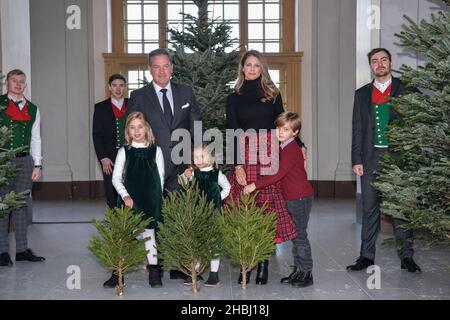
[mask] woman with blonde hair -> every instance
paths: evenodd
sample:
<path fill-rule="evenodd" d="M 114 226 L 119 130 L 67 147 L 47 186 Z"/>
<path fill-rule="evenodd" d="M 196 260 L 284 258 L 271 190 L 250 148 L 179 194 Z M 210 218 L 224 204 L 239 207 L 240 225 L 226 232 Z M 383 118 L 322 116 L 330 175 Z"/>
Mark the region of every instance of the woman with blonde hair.
<path fill-rule="evenodd" d="M 268 157 L 271 158 L 272 139 L 270 130 L 276 129 L 274 122 L 278 115 L 284 112 L 281 93 L 271 79 L 269 72 L 267 61 L 261 53 L 255 50 L 250 50 L 243 55 L 240 61 L 238 72 L 238 77 L 235 87 L 235 92 L 228 96 L 226 105 L 227 129 L 241 129 L 245 132 L 250 129 L 256 130 L 257 150 L 250 149 L 245 137 L 249 137 L 248 133 L 240 136 L 235 140 L 234 164 L 230 174 L 231 193 L 234 201 L 239 200 L 245 186 L 261 178 L 261 169 L 269 166 L 258 161 L 256 164 L 250 161 L 250 153 L 259 155 L 259 161 L 262 155 L 259 149 L 264 147 L 268 152 Z M 275 242 L 280 243 L 296 238 L 297 234 L 291 217 L 286 208 L 284 199 L 282 195 L 280 182 L 260 189 L 256 199 L 259 206 L 267 205 L 267 210 L 276 212 L 278 219 Z M 258 264 L 256 284 L 266 284 L 268 280 L 268 260 Z M 239 151 L 243 153 L 244 163 L 241 164 Z M 240 275 L 238 282 L 242 282 L 242 275 Z M 278 144 L 274 148 L 278 152 Z M 246 278 L 249 281 L 250 272 Z"/>

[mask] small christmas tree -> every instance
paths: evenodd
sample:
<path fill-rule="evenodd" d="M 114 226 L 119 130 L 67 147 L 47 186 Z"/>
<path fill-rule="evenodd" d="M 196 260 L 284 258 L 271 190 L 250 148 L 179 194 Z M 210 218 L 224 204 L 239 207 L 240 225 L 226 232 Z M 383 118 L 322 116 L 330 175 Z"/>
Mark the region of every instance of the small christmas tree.
<path fill-rule="evenodd" d="M 192 290 L 194 293 L 198 292 L 197 281 L 197 276 L 202 273 L 212 259 L 220 258 L 222 251 L 222 238 L 218 222 L 219 213 L 212 202 L 207 200 L 206 195 L 200 192 L 195 181 L 182 185 L 184 192 L 172 192 L 164 201 L 162 212 L 163 214 L 163 222 L 158 224 L 158 235 L 160 242 L 158 246 L 158 255 L 163 261 L 164 268 L 179 270 L 192 277 Z"/>
<path fill-rule="evenodd" d="M 403 65 L 400 70 L 402 82 L 409 88 L 418 87 L 423 93 L 407 93 L 393 100 L 392 104 L 403 118 L 392 124 L 387 135 L 390 143 L 390 149 L 398 153 L 398 158 L 388 153 L 382 159 L 383 169 L 375 186 L 382 194 L 382 210 L 385 214 L 410 222 L 406 227 L 420 230 L 426 244 L 450 244 L 450 88 L 449 84 L 450 74 L 450 13 L 446 11 L 431 15 L 431 21 L 422 20 L 419 25 L 405 15 L 408 24 L 403 31 L 396 35 L 400 40 L 400 45 L 418 53 L 426 59 L 425 63 L 416 69 Z"/>
<path fill-rule="evenodd" d="M 246 289 L 246 273 L 254 268 L 260 262 L 269 259 L 275 248 L 275 244 L 274 240 L 276 232 L 277 218 L 276 214 L 272 212 L 266 212 L 267 206 L 258 207 L 256 203 L 256 193 L 250 196 L 244 194 L 238 203 L 231 201 L 224 209 L 219 219 L 224 239 L 224 248 L 231 260 L 231 261 L 240 265 L 242 274 L 242 288 Z"/>
<path fill-rule="evenodd" d="M 117 295 L 123 295 L 123 274 L 129 271 L 138 264 L 143 261 L 147 254 L 144 243 L 149 238 L 136 239 L 144 230 L 153 219 L 153 218 L 142 220 L 144 214 L 135 215 L 132 210 L 127 207 L 123 206 L 120 208 L 107 208 L 105 212 L 105 219 L 103 222 L 96 219 L 92 220 L 94 225 L 98 231 L 99 235 L 93 235 L 88 247 L 92 254 L 97 257 L 106 268 L 113 270 L 117 273 L 119 284 L 116 290 Z"/>
<path fill-rule="evenodd" d="M 10 147 L 10 142 L 11 138 L 10 129 L 2 123 L 2 119 L 0 117 L 0 189 L 9 183 L 16 175 L 20 171 L 19 167 L 11 163 L 11 159 L 13 159 L 17 153 L 21 152 L 27 149 L 27 147 L 12 149 Z M 29 190 L 20 193 L 10 192 L 0 197 L 0 218 L 20 208 L 25 206 L 25 197 L 29 194 Z M 7 106 L 0 105 L 0 113 L 3 113 Z"/>

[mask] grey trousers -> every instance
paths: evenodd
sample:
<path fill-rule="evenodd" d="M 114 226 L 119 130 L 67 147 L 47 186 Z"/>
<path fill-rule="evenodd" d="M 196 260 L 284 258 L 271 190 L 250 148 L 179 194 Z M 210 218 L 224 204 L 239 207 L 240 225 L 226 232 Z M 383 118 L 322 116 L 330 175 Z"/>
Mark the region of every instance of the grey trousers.
<path fill-rule="evenodd" d="M 298 234 L 296 238 L 292 240 L 293 246 L 292 252 L 293 254 L 295 266 L 303 272 L 307 272 L 312 271 L 313 263 L 310 243 L 308 239 L 307 229 L 311 210 L 313 201 L 313 197 L 306 197 L 298 200 L 287 201 L 286 204 L 287 209 L 291 215 L 295 228 Z"/>
<path fill-rule="evenodd" d="M 25 206 L 0 219 L 0 253 L 7 252 L 9 251 L 9 240 L 8 236 L 10 219 L 14 223 L 14 227 L 16 242 L 16 252 L 23 252 L 28 248 L 27 239 L 27 207 Z M 27 157 L 15 158 L 11 162 L 22 167 L 22 169 L 9 184 L 1 188 L 0 195 L 3 196 L 12 191 L 21 192 L 32 188 L 32 181 L 31 177 L 34 166 L 31 156 L 25 156 Z"/>
<path fill-rule="evenodd" d="M 375 172 L 380 170 L 382 167 L 379 161 L 380 156 L 386 152 L 386 149 L 379 148 L 375 148 L 374 155 L 370 164 L 364 166 L 364 174 L 361 179 L 363 210 L 363 216 L 361 238 L 362 241 L 359 255 L 375 261 L 376 243 L 380 226 L 380 195 L 378 191 L 374 189 L 371 184 L 376 180 Z M 411 230 L 406 230 L 400 227 L 408 222 L 398 219 L 393 219 L 395 239 L 401 242 L 401 248 L 397 250 L 398 255 L 400 259 L 407 258 L 412 258 L 414 253 L 413 248 L 413 234 Z"/>

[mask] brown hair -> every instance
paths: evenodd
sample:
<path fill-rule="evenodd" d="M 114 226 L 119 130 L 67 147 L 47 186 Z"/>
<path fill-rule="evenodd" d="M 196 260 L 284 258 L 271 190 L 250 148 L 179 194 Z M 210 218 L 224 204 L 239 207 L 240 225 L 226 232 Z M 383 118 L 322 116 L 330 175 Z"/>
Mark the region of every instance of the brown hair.
<path fill-rule="evenodd" d="M 392 61 L 392 57 L 390 51 L 384 48 L 374 48 L 376 49 L 372 49 L 367 55 L 368 56 L 369 64 L 371 63 L 371 60 L 374 54 L 375 56 L 375 54 L 380 52 L 384 52 L 388 55 L 389 61 Z"/>
<path fill-rule="evenodd" d="M 275 124 L 278 127 L 285 125 L 288 122 L 293 132 L 298 131 L 297 135 L 300 132 L 301 128 L 301 121 L 300 117 L 297 113 L 291 112 L 284 112 L 280 114 L 276 117 Z"/>
<path fill-rule="evenodd" d="M 132 112 L 127 118 L 125 128 L 125 134 L 124 132 L 126 142 L 127 142 L 129 148 L 131 148 L 132 141 L 132 137 L 129 133 L 129 127 L 131 122 L 136 119 L 141 120 L 144 126 L 145 130 L 145 140 L 149 145 L 153 145 L 155 142 L 155 138 L 149 123 L 148 122 L 145 116 L 142 112 Z"/>
<path fill-rule="evenodd" d="M 6 80 L 9 80 L 10 77 L 14 75 L 22 75 L 26 77 L 25 73 L 22 70 L 18 69 L 14 69 L 12 70 L 7 73 Z"/>
<path fill-rule="evenodd" d="M 279 94 L 279 90 L 276 86 L 271 79 L 268 69 L 268 65 L 267 61 L 263 55 L 259 51 L 255 50 L 248 50 L 242 57 L 239 64 L 238 73 L 238 78 L 235 87 L 236 92 L 240 93 L 245 80 L 243 69 L 245 65 L 246 60 L 251 56 L 255 57 L 260 61 L 261 65 L 261 70 L 260 85 L 262 90 L 262 94 L 261 101 L 264 102 L 271 100 L 275 100 L 278 94 Z"/>

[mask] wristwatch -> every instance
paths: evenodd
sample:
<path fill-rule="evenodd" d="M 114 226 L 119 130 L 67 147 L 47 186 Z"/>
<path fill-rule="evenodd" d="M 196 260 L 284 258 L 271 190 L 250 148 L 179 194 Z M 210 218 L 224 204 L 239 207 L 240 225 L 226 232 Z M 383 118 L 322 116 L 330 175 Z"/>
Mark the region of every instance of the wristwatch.
<path fill-rule="evenodd" d="M 42 165 L 35 165 L 34 168 L 37 168 L 42 169 Z"/>

